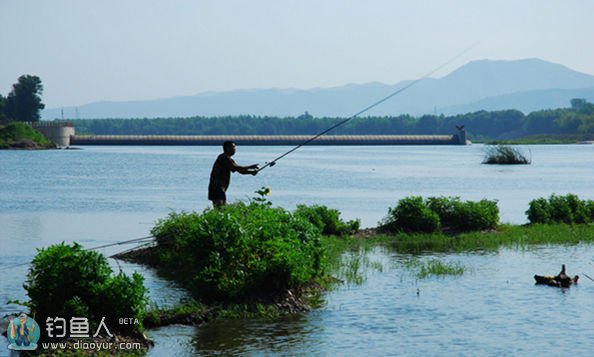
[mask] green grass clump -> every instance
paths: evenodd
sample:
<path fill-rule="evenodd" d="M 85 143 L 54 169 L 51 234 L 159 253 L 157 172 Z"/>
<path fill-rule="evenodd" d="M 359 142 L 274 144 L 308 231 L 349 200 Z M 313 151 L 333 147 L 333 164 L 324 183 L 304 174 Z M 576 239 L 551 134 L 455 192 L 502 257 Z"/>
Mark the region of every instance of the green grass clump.
<path fill-rule="evenodd" d="M 396 252 L 403 253 L 418 254 L 430 252 L 444 252 L 442 253 L 492 250 L 495 251 L 501 247 L 508 247 L 516 249 L 525 249 L 533 245 L 546 244 L 567 244 L 590 243 L 594 242 L 594 225 L 540 224 L 534 224 L 526 226 L 500 225 L 497 230 L 485 232 L 471 232 L 463 233 L 453 236 L 440 233 L 425 234 L 419 233 L 401 233 L 391 236 L 384 236 L 376 237 L 375 240 L 392 247 Z"/>
<path fill-rule="evenodd" d="M 468 201 L 463 202 L 457 197 L 432 197 L 425 199 L 418 196 L 412 196 L 400 200 L 396 208 L 391 208 L 381 224 L 382 230 L 393 233 L 398 232 L 412 233 L 416 232 L 433 233 L 445 228 L 457 232 L 464 232 L 491 229 L 496 228 L 499 222 L 499 210 L 497 206 L 497 201 L 484 199 L 478 202 Z"/>
<path fill-rule="evenodd" d="M 322 261 L 321 233 L 306 219 L 280 208 L 273 208 L 269 205 L 256 202 L 248 204 L 240 203 L 229 205 L 215 209 L 208 209 L 201 213 L 172 213 L 165 219 L 159 221 L 152 231 L 158 242 L 157 250 L 158 258 L 154 260 L 158 266 L 167 270 L 173 278 L 177 280 L 190 290 L 193 296 L 204 301 L 242 302 L 254 298 L 262 298 L 290 289 L 298 289 L 323 273 Z"/>
<path fill-rule="evenodd" d="M 345 236 L 357 232 L 360 227 L 360 220 L 351 220 L 345 223 L 340 217 L 340 211 L 321 205 L 308 206 L 304 205 L 298 205 L 294 213 L 296 216 L 305 218 L 320 230 L 323 235 Z"/>
<path fill-rule="evenodd" d="M 414 270 L 417 278 L 422 279 L 432 276 L 448 276 L 450 275 L 459 276 L 464 274 L 465 270 L 464 266 L 457 262 L 442 262 L 441 260 L 433 258 L 426 261 L 422 261 L 418 259 L 413 259 L 405 263 L 405 267 Z"/>
<path fill-rule="evenodd" d="M 530 223 L 544 223 L 542 224 L 555 223 L 580 224 L 594 222 L 594 201 L 590 200 L 581 200 L 577 195 L 569 194 L 563 196 L 559 196 L 552 194 L 548 199 L 540 198 L 533 200 L 529 203 L 529 208 L 526 212 Z"/>
<path fill-rule="evenodd" d="M 69 245 L 62 243 L 39 250 L 32 262 L 24 287 L 30 299 L 29 305 L 31 312 L 38 321 L 45 321 L 47 317 L 59 317 L 64 318 L 68 321 L 70 317 L 87 317 L 91 326 L 98 325 L 103 317 L 110 331 L 115 330 L 123 334 L 135 334 L 142 331 L 142 324 L 120 325 L 118 320 L 122 317 L 136 318 L 141 323 L 147 303 L 146 290 L 143 284 L 143 277 L 135 272 L 131 277 L 121 273 L 113 275 L 106 258 L 97 252 L 85 250 L 78 244 Z"/>
<path fill-rule="evenodd" d="M 0 126 L 0 149 L 7 149 L 13 147 L 18 147 L 19 143 L 30 142 L 42 148 L 53 148 L 56 146 L 42 134 L 23 122 L 12 122 L 4 126 Z"/>
<path fill-rule="evenodd" d="M 482 164 L 502 164 L 506 165 L 523 164 L 529 164 L 532 162 L 525 157 L 523 153 L 519 149 L 506 145 L 497 145 L 493 146 L 490 146 L 487 148 L 485 157 Z"/>

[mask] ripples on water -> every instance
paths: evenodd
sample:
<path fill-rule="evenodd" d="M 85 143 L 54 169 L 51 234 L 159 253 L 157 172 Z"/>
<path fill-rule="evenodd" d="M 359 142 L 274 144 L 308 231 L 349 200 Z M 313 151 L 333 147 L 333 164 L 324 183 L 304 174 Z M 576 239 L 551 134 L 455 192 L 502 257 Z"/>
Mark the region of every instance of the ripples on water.
<path fill-rule="evenodd" d="M 199 328 L 173 326 L 151 331 L 158 343 L 151 355 L 200 353 L 380 355 L 387 354 L 424 355 L 533 355 L 535 351 L 549 355 L 589 355 L 594 348 L 590 331 L 594 320 L 594 283 L 584 278 L 578 287 L 564 290 L 533 285 L 533 274 L 555 274 L 564 262 L 571 274 L 594 273 L 592 246 L 544 247 L 520 251 L 502 250 L 497 253 L 441 256 L 472 268 L 461 277 L 416 279 L 401 265 L 408 257 L 381 250 L 372 251 L 369 260 L 381 263 L 382 272 L 368 268 L 363 285 L 346 284 L 327 294 L 325 306 L 309 313 L 273 321 L 251 320 L 214 322 Z M 88 247 L 146 236 L 156 220 L 173 211 L 207 208 L 206 190 L 211 164 L 220 150 L 212 147 L 89 147 L 79 151 L 0 151 L 0 291 L 0 314 L 13 311 L 17 306 L 4 303 L 11 299 L 26 299 L 22 284 L 35 250 L 56 243 L 77 241 Z M 291 209 L 297 204 L 324 204 L 342 211 L 346 219 L 360 218 L 364 226 L 374 226 L 399 199 L 411 195 L 436 196 L 447 195 L 476 200 L 483 198 L 498 199 L 503 222 L 524 223 L 528 201 L 534 198 L 570 192 L 594 200 L 591 181 L 594 176 L 594 146 L 530 146 L 533 165 L 506 167 L 482 165 L 483 147 L 305 147 L 254 177 L 234 175 L 229 194 L 231 200 L 249 198 L 262 186 L 272 187 L 272 203 Z M 174 304 L 185 296 L 185 292 L 144 267 L 120 263 L 124 272 L 138 270 L 145 276 L 153 304 L 164 306 Z M 239 147 L 236 160 L 240 165 L 267 161 L 287 150 L 283 147 Z M 106 256 L 129 247 L 101 250 Z M 4 344 L 0 342 L 0 355 L 7 354 Z M 116 272 L 121 267 L 110 261 Z"/>

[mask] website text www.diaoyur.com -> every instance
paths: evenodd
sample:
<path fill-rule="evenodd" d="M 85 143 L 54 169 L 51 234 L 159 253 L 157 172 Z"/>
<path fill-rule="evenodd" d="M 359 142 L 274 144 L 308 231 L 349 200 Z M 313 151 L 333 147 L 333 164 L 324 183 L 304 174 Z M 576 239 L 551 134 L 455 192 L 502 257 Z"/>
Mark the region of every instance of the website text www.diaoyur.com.
<path fill-rule="evenodd" d="M 121 342 L 117 343 L 109 342 L 92 342 L 81 340 L 77 340 L 73 343 L 57 342 L 45 342 L 41 344 L 42 348 L 45 350 L 90 350 L 94 351 L 117 350 L 138 350 L 142 349 L 142 344 L 138 342 Z"/>

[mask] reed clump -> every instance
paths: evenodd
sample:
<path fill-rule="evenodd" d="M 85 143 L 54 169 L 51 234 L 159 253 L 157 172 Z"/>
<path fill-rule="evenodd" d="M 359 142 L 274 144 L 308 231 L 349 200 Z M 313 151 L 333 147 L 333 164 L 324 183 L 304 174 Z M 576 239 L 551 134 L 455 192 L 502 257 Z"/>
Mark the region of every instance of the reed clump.
<path fill-rule="evenodd" d="M 424 261 L 417 259 L 413 259 L 405 263 L 405 267 L 413 270 L 418 279 L 423 279 L 432 276 L 458 276 L 463 275 L 465 271 L 465 267 L 458 262 L 445 262 L 435 258 Z"/>
<path fill-rule="evenodd" d="M 486 154 L 482 164 L 514 165 L 531 164 L 531 160 L 525 157 L 525 156 L 518 148 L 507 145 L 497 145 L 493 146 L 489 146 L 486 150 Z"/>

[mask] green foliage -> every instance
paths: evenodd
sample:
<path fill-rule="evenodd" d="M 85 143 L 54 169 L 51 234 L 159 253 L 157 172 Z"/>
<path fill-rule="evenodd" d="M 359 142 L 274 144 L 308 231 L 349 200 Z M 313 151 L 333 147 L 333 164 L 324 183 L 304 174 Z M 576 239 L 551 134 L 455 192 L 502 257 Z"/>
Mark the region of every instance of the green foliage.
<path fill-rule="evenodd" d="M 43 92 L 43 86 L 39 77 L 30 75 L 23 75 L 18 78 L 18 82 L 13 85 L 13 88 L 6 98 L 6 102 L 4 106 L 4 114 L 7 118 L 20 121 L 34 122 L 40 120 L 40 110 L 44 109 L 45 105 L 41 101 L 41 95 Z"/>
<path fill-rule="evenodd" d="M 382 223 L 382 228 L 389 232 L 424 232 L 429 233 L 438 231 L 442 228 L 460 232 L 483 230 L 496 228 L 499 222 L 499 210 L 497 206 L 497 201 L 484 199 L 477 202 L 469 201 L 463 202 L 457 197 L 430 197 L 424 200 L 422 197 L 412 196 L 399 201 L 396 208 L 390 208 L 387 216 Z"/>
<path fill-rule="evenodd" d="M 498 145 L 494 146 L 489 146 L 486 151 L 486 155 L 484 161 L 483 159 L 483 164 L 504 164 L 508 165 L 521 164 L 530 164 L 530 162 L 519 149 L 506 145 Z"/>
<path fill-rule="evenodd" d="M 208 301 L 225 301 L 236 302 L 280 292 L 286 289 L 299 288 L 321 273 L 321 266 L 320 262 L 322 254 L 319 231 L 305 219 L 280 208 L 273 208 L 268 205 L 255 202 L 248 204 L 240 203 L 206 210 L 202 213 L 171 213 L 168 218 L 158 221 L 151 233 L 157 238 L 160 257 L 159 265 L 171 272 L 174 277 L 190 289 L 195 297 Z"/>
<path fill-rule="evenodd" d="M 428 233 L 438 231 L 441 226 L 440 219 L 437 213 L 431 210 L 421 196 L 412 196 L 399 200 L 397 208 L 389 208 L 388 216 L 384 221 L 383 228 L 391 232 L 403 231 L 408 232 L 424 232 Z"/>
<path fill-rule="evenodd" d="M 44 321 L 48 317 L 61 317 L 67 319 L 74 316 L 79 317 L 87 317 L 91 324 L 98 324 L 103 316 L 108 327 L 118 330 L 123 333 L 136 333 L 142 329 L 142 325 L 119 325 L 119 317 L 132 317 L 142 321 L 145 307 L 147 303 L 146 292 L 142 276 L 135 272 L 131 278 L 121 273 L 112 277 L 112 271 L 105 257 L 97 252 L 83 250 L 79 244 L 69 245 L 62 243 L 39 250 L 32 262 L 24 287 L 30 299 L 31 311 L 37 320 Z"/>
<path fill-rule="evenodd" d="M 395 251 L 400 253 L 417 254 L 429 252 L 459 252 L 496 250 L 503 246 L 515 249 L 528 249 L 532 246 L 546 244 L 567 244 L 594 243 L 594 225 L 578 225 L 552 224 L 534 224 L 522 226 L 508 225 L 499 225 L 496 231 L 480 231 L 462 233 L 454 236 L 441 233 L 426 234 L 422 233 L 399 233 L 395 235 L 374 238 L 383 242 L 381 243 L 390 245 Z"/>
<path fill-rule="evenodd" d="M 460 232 L 473 231 L 492 229 L 496 228 L 499 223 L 499 211 L 496 200 L 491 200 L 483 199 L 477 202 L 470 201 L 464 202 L 458 201 L 454 202 L 454 210 L 451 225 L 452 230 Z"/>
<path fill-rule="evenodd" d="M 357 232 L 360 226 L 360 220 L 349 220 L 348 222 L 344 222 L 340 217 L 340 211 L 321 205 L 308 206 L 304 205 L 298 205 L 294 213 L 296 216 L 304 218 L 318 228 L 323 235 L 329 235 L 342 236 L 351 234 Z"/>
<path fill-rule="evenodd" d="M 533 200 L 529 203 L 529 208 L 526 212 L 530 223 L 555 223 L 578 224 L 594 222 L 594 201 L 588 200 L 580 200 L 578 196 L 573 194 L 568 194 L 563 196 L 559 196 L 552 194 L 549 199 L 541 198 Z"/>
<path fill-rule="evenodd" d="M 262 188 L 254 192 L 258 195 L 252 198 L 253 203 L 254 202 L 262 205 L 266 205 L 271 206 L 272 204 L 267 198 L 271 193 L 271 189 L 266 187 L 260 187 Z"/>
<path fill-rule="evenodd" d="M 48 148 L 56 146 L 44 136 L 29 125 L 19 122 L 12 122 L 4 126 L 0 126 L 0 149 L 6 149 L 18 145 L 19 142 L 25 141 L 29 141 L 37 144 L 38 146 Z"/>

